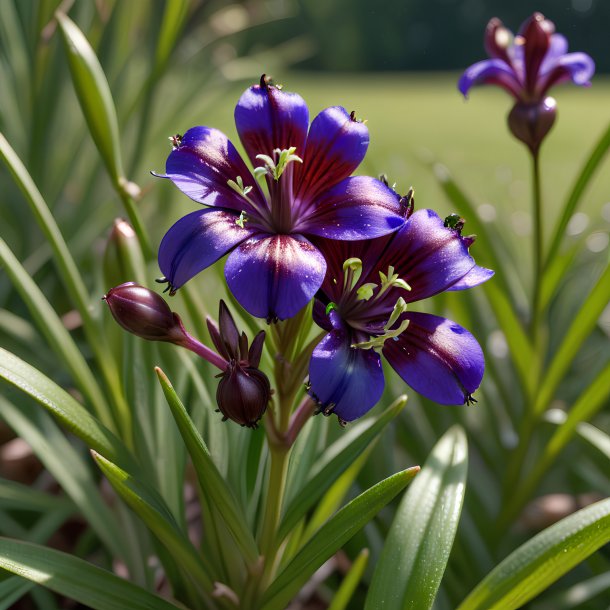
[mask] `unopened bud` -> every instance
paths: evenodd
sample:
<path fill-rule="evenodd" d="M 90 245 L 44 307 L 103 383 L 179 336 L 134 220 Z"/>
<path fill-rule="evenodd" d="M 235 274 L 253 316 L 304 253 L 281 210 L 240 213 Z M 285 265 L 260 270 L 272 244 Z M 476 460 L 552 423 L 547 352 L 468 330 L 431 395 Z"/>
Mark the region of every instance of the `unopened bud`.
<path fill-rule="evenodd" d="M 556 103 L 553 97 L 548 97 L 541 101 L 532 103 L 519 102 L 515 104 L 508 116 L 508 125 L 513 135 L 528 146 L 533 154 L 537 153 L 541 143 L 552 127 L 556 118 Z"/>
<path fill-rule="evenodd" d="M 265 412 L 271 396 L 271 390 L 270 383 L 266 375 L 258 369 L 253 367 L 244 367 L 237 361 L 231 361 L 225 372 L 221 374 L 221 378 L 217 390 L 216 397 L 218 406 L 225 419 L 230 419 L 241 425 L 253 428 L 257 428 L 257 423 Z"/>
<path fill-rule="evenodd" d="M 114 222 L 105 249 L 103 259 L 103 272 L 106 285 L 117 285 L 131 278 L 143 281 L 145 266 L 139 242 L 134 230 L 128 222 L 118 217 Z"/>
<path fill-rule="evenodd" d="M 144 339 L 155 341 L 164 341 L 181 344 L 185 341 L 186 334 L 179 317 L 173 313 L 163 298 L 156 293 L 133 282 L 128 282 L 111 289 L 103 298 L 107 303 L 116 322 L 126 330 Z"/>

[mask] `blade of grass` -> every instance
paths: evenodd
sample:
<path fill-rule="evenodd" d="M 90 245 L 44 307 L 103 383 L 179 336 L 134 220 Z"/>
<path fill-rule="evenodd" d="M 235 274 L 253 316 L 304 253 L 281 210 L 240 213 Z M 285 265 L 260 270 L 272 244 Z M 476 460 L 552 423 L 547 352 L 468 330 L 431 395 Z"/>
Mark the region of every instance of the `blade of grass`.
<path fill-rule="evenodd" d="M 468 448 L 465 434 L 461 427 L 455 425 L 436 444 L 418 476 L 401 501 L 382 553 L 376 567 L 366 601 L 365 609 L 370 610 L 383 607 L 388 610 L 414 608 L 424 610 L 432 607 L 447 564 L 459 522 L 465 491 L 468 463 Z"/>
<path fill-rule="evenodd" d="M 320 566 L 324 563 L 349 540 L 401 491 L 407 486 L 419 471 L 419 467 L 413 467 L 391 476 L 370 488 L 346 505 L 322 526 L 315 535 L 280 573 L 265 592 L 261 602 L 262 610 L 281 610 L 300 589 Z"/>
<path fill-rule="evenodd" d="M 369 553 L 369 549 L 363 549 L 358 555 L 354 561 L 348 573 L 341 583 L 330 604 L 327 610 L 345 610 L 347 607 L 355 591 L 363 576 L 368 563 Z"/>
<path fill-rule="evenodd" d="M 0 537 L 0 567 L 8 571 L 39 584 L 97 610 L 123 610 L 128 607 L 132 610 L 175 610 L 179 607 L 109 572 L 71 555 L 38 545 Z"/>
<path fill-rule="evenodd" d="M 610 499 L 606 499 L 580 510 L 543 531 L 520 547 L 499 564 L 468 596 L 460 605 L 458 610 L 513 610 L 521 607 L 602 546 L 610 541 Z"/>
<path fill-rule="evenodd" d="M 258 548 L 251 532 L 247 526 L 247 521 L 238 504 L 231 490 L 226 484 L 214 463 L 204 442 L 167 377 L 161 369 L 157 367 L 156 372 L 166 399 L 192 460 L 202 491 L 207 495 L 216 507 L 248 563 L 252 566 L 257 561 L 259 554 Z"/>
<path fill-rule="evenodd" d="M 294 497 L 285 511 L 279 528 L 278 539 L 283 539 L 308 511 L 330 487 L 335 480 L 341 475 L 366 448 L 403 409 L 407 400 L 407 396 L 401 396 L 377 417 L 365 420 L 355 426 L 337 442 L 326 450 L 314 469 L 309 479 Z"/>

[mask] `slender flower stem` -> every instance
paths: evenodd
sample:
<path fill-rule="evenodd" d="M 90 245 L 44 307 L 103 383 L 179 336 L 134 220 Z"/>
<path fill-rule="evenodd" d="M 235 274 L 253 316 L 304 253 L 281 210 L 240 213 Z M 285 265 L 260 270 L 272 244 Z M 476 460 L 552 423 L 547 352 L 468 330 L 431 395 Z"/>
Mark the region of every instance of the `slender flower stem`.
<path fill-rule="evenodd" d="M 292 447 L 299 433 L 305 424 L 314 413 L 317 407 L 315 402 L 307 393 L 293 414 L 291 418 L 289 428 L 285 438 L 289 447 Z"/>
<path fill-rule="evenodd" d="M 224 372 L 227 367 L 227 361 L 214 351 L 200 342 L 187 332 L 184 330 L 185 339 L 179 344 L 182 346 L 198 355 L 219 369 Z"/>
<path fill-rule="evenodd" d="M 529 386 L 532 390 L 525 393 L 525 407 L 519 431 L 519 442 L 511 457 L 504 481 L 504 495 L 505 499 L 503 511 L 499 518 L 499 525 L 501 529 L 507 528 L 520 507 L 514 501 L 513 490 L 517 487 L 536 427 L 540 416 L 534 412 L 537 396 L 538 382 L 544 357 L 543 350 L 543 331 L 541 323 L 540 299 L 541 285 L 543 278 L 543 248 L 542 205 L 541 182 L 538 149 L 532 152 L 532 199 L 534 223 L 533 240 L 533 254 L 534 260 L 530 323 L 530 334 L 532 339 L 534 363 L 531 373 L 532 378 Z"/>
<path fill-rule="evenodd" d="M 533 213 L 534 219 L 533 248 L 534 262 L 531 320 L 531 328 L 535 343 L 539 332 L 539 317 L 541 285 L 542 281 L 543 251 L 542 202 L 540 173 L 539 158 L 539 152 L 535 150 L 532 154 Z"/>

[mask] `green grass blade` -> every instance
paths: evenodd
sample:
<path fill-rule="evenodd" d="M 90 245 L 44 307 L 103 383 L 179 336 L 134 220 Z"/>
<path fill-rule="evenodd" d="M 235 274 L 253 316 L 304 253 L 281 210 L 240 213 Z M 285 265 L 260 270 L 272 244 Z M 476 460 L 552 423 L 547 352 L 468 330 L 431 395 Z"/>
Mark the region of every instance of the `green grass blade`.
<path fill-rule="evenodd" d="M 370 443 L 380 435 L 387 425 L 391 421 L 399 414 L 406 404 L 407 396 L 401 396 L 377 417 L 368 419 L 356 425 L 338 441 L 328 449 L 317 463 L 316 467 L 309 479 L 291 501 L 285 512 L 280 525 L 278 535 L 279 540 L 283 539 L 300 520 L 316 503 L 332 484 L 352 463 L 366 448 Z"/>
<path fill-rule="evenodd" d="M 160 368 L 155 368 L 156 372 L 166 399 L 191 458 L 203 493 L 207 495 L 218 511 L 241 550 L 247 562 L 252 565 L 257 561 L 259 554 L 258 548 L 251 532 L 247 526 L 247 521 L 231 490 L 227 485 L 212 459 L 208 449 L 167 377 Z"/>
<path fill-rule="evenodd" d="M 558 251 L 564 236 L 566 228 L 580 201 L 590 181 L 605 157 L 610 146 L 610 125 L 597 143 L 591 154 L 585 163 L 563 208 L 563 212 L 553 232 L 552 240 L 546 258 L 546 268 L 552 263 Z"/>
<path fill-rule="evenodd" d="M 381 608 L 389 610 L 400 610 L 410 608 L 424 610 L 432 607 L 446 567 L 457 529 L 464 498 L 468 464 L 468 450 L 466 437 L 461 427 L 455 426 L 448 431 L 435 446 L 420 473 L 405 495 L 399 507 L 374 574 L 366 601 L 366 610 Z"/>
<path fill-rule="evenodd" d="M 108 549 L 117 557 L 123 557 L 125 550 L 122 545 L 122 535 L 114 515 L 101 496 L 96 482 L 93 478 L 89 466 L 75 449 L 52 419 L 34 405 L 22 404 L 17 406 L 0 396 L 0 415 L 16 433 L 28 443 L 45 467 L 57 481 L 61 487 Z"/>
<path fill-rule="evenodd" d="M 35 320 L 39 330 L 45 337 L 55 353 L 61 356 L 83 395 L 88 398 L 98 418 L 108 427 L 112 429 L 114 425 L 111 411 L 97 382 L 80 351 L 57 314 L 36 284 L 14 255 L 4 240 L 0 237 L 0 262 Z"/>
<path fill-rule="evenodd" d="M 610 541 L 610 499 L 606 499 L 589 506 L 571 515 L 540 533 L 520 547 L 499 564 L 468 596 L 457 610 L 511 610 L 520 608 L 567 572 L 602 546 Z"/>
<path fill-rule="evenodd" d="M 56 17 L 67 57 L 73 83 L 90 132 L 101 155 L 113 182 L 117 183 L 124 175 L 122 164 L 118 123 L 116 112 L 111 92 L 105 75 L 94 51 L 78 26 L 64 14 L 57 12 Z"/>
<path fill-rule="evenodd" d="M 38 545 L 0 537 L 0 568 L 39 584 L 97 610 L 166 610 L 176 610 L 177 606 L 111 573 L 74 556 Z"/>
<path fill-rule="evenodd" d="M 24 579 L 18 576 L 12 576 L 0 582 L 0 610 L 9 610 L 14 607 L 13 605 L 26 594 L 36 585 L 32 582 Z"/>
<path fill-rule="evenodd" d="M 576 314 L 544 377 L 534 409 L 535 413 L 539 415 L 545 410 L 552 399 L 557 388 L 575 357 L 580 347 L 596 325 L 600 315 L 610 300 L 610 265 L 607 265 L 600 278 Z"/>
<path fill-rule="evenodd" d="M 346 610 L 351 599 L 356 589 L 362 578 L 368 562 L 369 556 L 369 549 L 363 549 L 358 555 L 354 561 L 348 573 L 341 583 L 330 604 L 327 610 Z"/>
<path fill-rule="evenodd" d="M 610 393 L 610 385 L 608 381 L 610 377 L 610 362 L 598 374 L 596 378 L 578 398 L 566 416 L 562 411 L 562 415 L 565 419 L 557 429 L 551 438 L 545 445 L 542 455 L 537 459 L 533 468 L 511 496 L 508 504 L 505 508 L 507 514 L 516 515 L 520 509 L 534 493 L 545 474 L 555 462 L 557 457 L 572 439 L 582 423 L 588 421 L 601 409 L 606 406 Z"/>
<path fill-rule="evenodd" d="M 181 531 L 170 510 L 157 492 L 144 481 L 138 480 L 96 452 L 92 454 L 100 469 L 116 491 L 168 550 L 177 564 L 181 566 L 193 579 L 194 583 L 201 587 L 204 592 L 211 593 L 213 589 L 212 571 L 197 552 L 185 533 Z"/>
<path fill-rule="evenodd" d="M 30 486 L 19 483 L 8 479 L 0 478 L 0 508 L 45 512 L 56 510 L 75 510 L 74 505 L 64 497 L 60 495 L 53 495 L 36 489 Z"/>
<path fill-rule="evenodd" d="M 128 464 L 133 462 L 125 447 L 117 437 L 94 417 L 69 394 L 38 370 L 8 351 L 0 348 L 0 378 L 12 385 L 33 398 L 50 413 L 56 417 L 67 429 L 80 438 L 91 448 L 103 453 L 119 463 Z"/>
<path fill-rule="evenodd" d="M 79 271 L 58 226 L 45 201 L 24 165 L 2 134 L 0 134 L 0 158 L 6 164 L 16 183 L 23 193 L 32 212 L 54 253 L 54 260 L 64 285 L 81 317 L 86 335 L 112 396 L 117 415 L 121 422 L 121 428 L 124 432 L 124 438 L 131 439 L 131 420 L 129 408 L 122 393 L 117 369 L 98 326 L 91 312 L 89 295 Z"/>
<path fill-rule="evenodd" d="M 587 603 L 604 593 L 610 595 L 610 570 L 584 581 L 579 582 L 566 590 L 554 595 L 548 599 L 532 605 L 531 610 L 566 610 L 583 609 L 588 608 Z"/>
<path fill-rule="evenodd" d="M 323 525 L 314 536 L 279 574 L 264 594 L 261 605 L 263 610 L 282 610 L 318 568 L 336 552 L 363 527 L 385 506 L 405 488 L 419 471 L 419 467 L 412 467 L 389 477 L 365 491 L 345 506 Z"/>
<path fill-rule="evenodd" d="M 85 36 L 74 22 L 61 12 L 57 12 L 56 16 L 67 56 L 73 83 L 90 132 L 103 160 L 114 185 L 123 202 L 130 221 L 142 245 L 143 250 L 148 257 L 151 252 L 148 236 L 133 198 L 132 187 L 125 177 L 121 157 L 121 145 L 116 111 L 108 82 L 96 55 Z"/>

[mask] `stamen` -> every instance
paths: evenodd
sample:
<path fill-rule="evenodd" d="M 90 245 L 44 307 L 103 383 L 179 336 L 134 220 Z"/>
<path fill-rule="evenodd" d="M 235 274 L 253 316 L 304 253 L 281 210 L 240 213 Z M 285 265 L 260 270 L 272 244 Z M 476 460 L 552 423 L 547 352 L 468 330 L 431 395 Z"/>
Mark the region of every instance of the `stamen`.
<path fill-rule="evenodd" d="M 396 338 L 406 330 L 409 325 L 410 320 L 403 320 L 399 326 L 399 327 L 394 330 L 387 331 L 382 335 L 375 337 L 371 337 L 368 341 L 352 344 L 350 347 L 360 349 L 373 349 L 377 352 L 380 353 L 383 348 L 384 344 L 387 339 Z"/>
<path fill-rule="evenodd" d="M 365 283 L 357 289 L 356 294 L 357 292 L 357 300 L 361 300 L 368 301 L 373 295 L 375 288 L 377 288 L 377 284 L 373 283 Z"/>
<path fill-rule="evenodd" d="M 387 323 L 383 327 L 386 332 L 390 331 L 389 330 L 400 316 L 407 311 L 407 304 L 402 297 L 399 297 L 395 304 L 394 308 Z"/>
<path fill-rule="evenodd" d="M 256 158 L 262 161 L 265 164 L 254 169 L 254 173 L 257 178 L 263 175 L 268 174 L 272 176 L 277 182 L 290 162 L 296 162 L 303 163 L 302 159 L 294 153 L 296 152 L 296 147 L 290 147 L 287 149 L 274 149 L 273 153 L 279 157 L 277 163 L 268 155 L 262 154 L 256 155 Z"/>
<path fill-rule="evenodd" d="M 347 259 L 343 264 L 344 278 L 344 290 L 352 291 L 362 275 L 362 261 L 357 257 Z"/>
<path fill-rule="evenodd" d="M 174 150 L 180 147 L 183 135 L 179 134 L 175 134 L 175 135 L 169 137 L 168 139 L 172 142 L 172 146 Z"/>
<path fill-rule="evenodd" d="M 253 187 L 251 186 L 244 186 L 243 180 L 241 176 L 237 176 L 235 181 L 230 179 L 227 181 L 227 185 L 239 194 L 248 200 L 247 196 Z"/>
<path fill-rule="evenodd" d="M 248 219 L 246 213 L 242 210 L 239 217 L 235 222 L 235 224 L 239 226 L 243 229 L 245 224 L 246 223 Z"/>
<path fill-rule="evenodd" d="M 412 289 L 407 282 L 399 277 L 398 274 L 394 273 L 394 267 L 389 265 L 387 275 L 380 271 L 379 273 L 381 281 L 381 288 L 375 298 L 378 299 L 388 290 L 392 287 L 397 287 L 409 291 Z"/>

